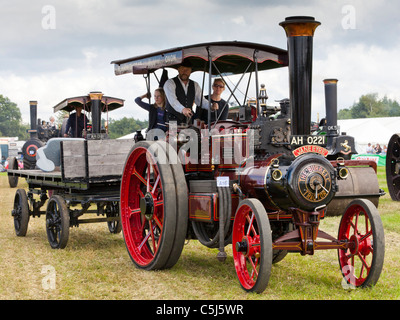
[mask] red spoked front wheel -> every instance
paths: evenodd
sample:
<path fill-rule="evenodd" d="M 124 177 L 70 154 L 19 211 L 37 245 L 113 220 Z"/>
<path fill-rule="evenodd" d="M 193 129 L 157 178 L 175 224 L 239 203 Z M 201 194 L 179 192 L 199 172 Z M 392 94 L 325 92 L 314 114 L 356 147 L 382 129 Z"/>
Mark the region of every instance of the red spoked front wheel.
<path fill-rule="evenodd" d="M 170 255 L 173 246 L 176 226 L 176 193 L 173 173 L 168 163 L 164 149 L 156 142 L 142 141 L 134 145 L 126 161 L 121 183 L 120 202 L 122 228 L 125 242 L 129 255 L 137 267 L 148 270 L 164 268 Z"/>
<path fill-rule="evenodd" d="M 236 212 L 233 228 L 232 235 L 233 254 L 236 272 L 240 283 L 245 291 L 260 293 L 264 291 L 268 284 L 272 266 L 272 241 L 271 230 L 269 220 L 265 209 L 260 201 L 256 199 L 245 199 L 240 203 Z"/>
<path fill-rule="evenodd" d="M 370 200 L 358 199 L 351 202 L 348 206 L 341 220 L 339 228 L 338 240 L 348 242 L 348 249 L 338 249 L 339 262 L 343 277 L 347 283 L 355 287 L 363 287 L 372 286 L 376 284 L 380 276 L 383 266 L 385 246 L 383 225 L 377 209 Z"/>

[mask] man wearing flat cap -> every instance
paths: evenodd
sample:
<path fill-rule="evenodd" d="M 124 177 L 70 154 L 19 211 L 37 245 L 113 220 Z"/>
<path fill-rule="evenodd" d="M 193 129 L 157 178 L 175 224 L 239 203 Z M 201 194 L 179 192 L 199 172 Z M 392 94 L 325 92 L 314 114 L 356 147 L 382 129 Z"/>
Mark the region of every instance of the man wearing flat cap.
<path fill-rule="evenodd" d="M 176 121 L 179 123 L 187 123 L 187 120 L 191 118 L 194 113 L 192 108 L 194 104 L 208 110 L 209 106 L 209 102 L 202 95 L 202 91 L 198 83 L 189 79 L 192 71 L 192 64 L 186 58 L 178 68 L 178 76 L 174 78 L 167 80 L 164 85 L 164 89 L 167 99 L 166 104 L 166 108 L 168 115 L 168 121 Z M 212 108 L 218 108 L 217 105 Z"/>

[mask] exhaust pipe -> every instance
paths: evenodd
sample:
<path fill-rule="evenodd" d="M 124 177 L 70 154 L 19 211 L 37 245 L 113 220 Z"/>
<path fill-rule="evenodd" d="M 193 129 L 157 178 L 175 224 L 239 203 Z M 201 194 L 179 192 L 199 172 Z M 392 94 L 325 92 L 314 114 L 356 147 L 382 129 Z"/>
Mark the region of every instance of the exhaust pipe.
<path fill-rule="evenodd" d="M 289 78 L 291 110 L 291 123 L 292 135 L 309 135 L 311 131 L 311 100 L 312 78 L 312 61 L 313 39 L 314 31 L 321 24 L 312 17 L 302 16 L 295 16 L 293 17 L 288 17 L 280 24 L 285 30 L 287 36 L 287 40 L 289 59 Z"/>
<path fill-rule="evenodd" d="M 91 102 L 91 106 L 92 126 L 92 134 L 96 134 L 100 133 L 101 129 L 101 102 L 103 95 L 103 93 L 99 92 L 90 92 L 89 97 L 90 95 Z"/>
<path fill-rule="evenodd" d="M 327 137 L 327 146 L 328 148 L 332 146 L 333 139 L 331 138 L 338 136 L 337 119 L 337 85 L 338 79 L 323 79 L 325 90 L 325 103 L 326 115 Z"/>
<path fill-rule="evenodd" d="M 30 137 L 31 139 L 36 138 L 38 138 L 37 127 L 37 101 L 29 101 L 30 109 L 30 122 L 31 128 L 28 132 L 30 133 Z"/>

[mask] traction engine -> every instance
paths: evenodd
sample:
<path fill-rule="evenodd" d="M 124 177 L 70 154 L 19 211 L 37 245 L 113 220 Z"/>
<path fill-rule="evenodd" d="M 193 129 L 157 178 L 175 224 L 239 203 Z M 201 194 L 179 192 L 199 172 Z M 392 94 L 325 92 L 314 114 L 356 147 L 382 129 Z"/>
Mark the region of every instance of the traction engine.
<path fill-rule="evenodd" d="M 233 259 L 239 281 L 244 290 L 262 293 L 268 284 L 272 264 L 281 260 L 290 252 L 313 255 L 316 250 L 337 249 L 342 274 L 347 283 L 359 287 L 374 285 L 378 280 L 383 265 L 384 247 L 383 227 L 375 205 L 369 200 L 353 192 L 350 199 L 339 209 L 342 216 L 337 239 L 319 228 L 321 221 L 330 210 L 329 206 L 340 192 L 354 182 L 351 167 L 361 164 L 340 158 L 328 159 L 332 149 L 327 148 L 327 137 L 311 135 L 311 106 L 312 46 L 314 31 L 320 23 L 309 17 L 290 17 L 280 23 L 287 34 L 290 100 L 281 100 L 281 114 L 272 119 L 258 103 L 256 107 L 257 117 L 254 122 L 245 105 L 239 112 L 240 121 L 219 121 L 210 127 L 195 121 L 193 125 L 177 125 L 175 132 L 171 127 L 166 140 L 140 141 L 134 145 L 126 161 L 121 183 L 120 206 L 123 233 L 129 255 L 138 268 L 149 270 L 170 268 L 178 261 L 186 239 L 196 239 L 209 248 L 219 248 L 217 258 L 223 262 L 226 258 L 225 246 L 232 244 Z M 231 161 L 239 152 L 241 161 Z M 362 166 L 373 170 L 367 162 Z"/>

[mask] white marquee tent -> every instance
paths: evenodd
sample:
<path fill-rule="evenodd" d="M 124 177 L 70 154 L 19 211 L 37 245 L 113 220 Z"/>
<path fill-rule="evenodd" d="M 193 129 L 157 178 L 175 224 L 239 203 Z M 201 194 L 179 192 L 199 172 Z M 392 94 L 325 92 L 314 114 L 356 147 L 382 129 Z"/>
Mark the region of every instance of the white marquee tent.
<path fill-rule="evenodd" d="M 338 120 L 338 124 L 341 133 L 344 133 L 355 138 L 357 153 L 365 153 L 366 147 L 369 142 L 372 145 L 379 143 L 382 148 L 385 144 L 387 146 L 391 136 L 395 133 L 400 133 L 400 117 L 384 117 L 380 118 L 368 118 L 356 119 Z"/>

